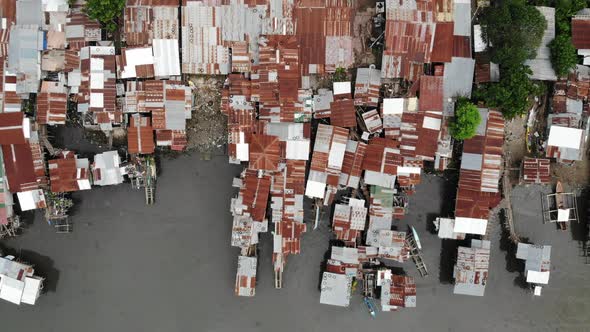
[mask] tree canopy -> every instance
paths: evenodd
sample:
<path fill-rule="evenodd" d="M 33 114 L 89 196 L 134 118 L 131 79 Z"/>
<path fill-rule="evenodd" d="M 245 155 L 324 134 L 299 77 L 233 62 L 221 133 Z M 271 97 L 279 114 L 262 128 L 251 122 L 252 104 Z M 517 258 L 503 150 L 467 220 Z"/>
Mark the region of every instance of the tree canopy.
<path fill-rule="evenodd" d="M 571 69 L 575 67 L 578 62 L 578 58 L 576 50 L 569 35 L 570 34 L 559 34 L 553 39 L 549 45 L 551 55 L 550 59 L 557 76 L 562 77 L 567 75 Z"/>
<path fill-rule="evenodd" d="M 125 4 L 125 0 L 87 0 L 86 3 L 85 11 L 90 18 L 97 20 L 110 32 L 115 32 L 118 28 L 118 18 L 122 15 Z"/>
<path fill-rule="evenodd" d="M 569 72 L 578 62 L 578 58 L 576 50 L 572 43 L 571 34 L 571 17 L 577 13 L 580 10 L 586 7 L 586 0 L 557 0 L 555 4 L 556 10 L 556 37 L 549 45 L 551 56 L 551 63 L 557 75 L 561 77 L 566 76 Z"/>
<path fill-rule="evenodd" d="M 450 130 L 452 137 L 458 140 L 463 140 L 471 138 L 475 136 L 477 128 L 481 121 L 481 117 L 477 107 L 466 99 L 459 99 L 457 102 L 454 119 L 450 126 Z"/>
<path fill-rule="evenodd" d="M 507 67 L 514 67 L 522 64 L 526 60 L 536 57 L 536 51 L 540 44 L 547 25 L 545 18 L 534 6 L 527 5 L 524 0 L 503 0 L 500 5 L 486 8 L 482 13 L 480 20 L 484 40 L 491 45 L 489 51 L 493 62 L 498 63 L 502 66 Z"/>
<path fill-rule="evenodd" d="M 528 111 L 529 103 L 529 96 L 541 93 L 541 87 L 529 78 L 531 71 L 529 67 L 521 64 L 518 68 L 514 68 L 502 72 L 501 77 L 499 82 L 486 85 L 483 89 L 476 90 L 474 97 L 485 102 L 487 106 L 500 108 L 505 118 L 511 119 L 516 116 L 524 114 Z"/>

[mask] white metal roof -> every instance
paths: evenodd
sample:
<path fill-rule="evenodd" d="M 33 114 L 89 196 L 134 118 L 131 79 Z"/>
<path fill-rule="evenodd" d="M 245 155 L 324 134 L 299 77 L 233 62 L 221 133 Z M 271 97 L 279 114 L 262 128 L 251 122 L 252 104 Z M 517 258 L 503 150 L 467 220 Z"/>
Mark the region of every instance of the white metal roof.
<path fill-rule="evenodd" d="M 308 160 L 309 158 L 310 144 L 309 140 L 286 140 L 286 159 L 293 160 Z"/>
<path fill-rule="evenodd" d="M 352 276 L 327 272 L 324 272 L 322 277 L 321 288 L 320 303 L 325 304 L 346 307 L 350 304 L 352 280 Z"/>
<path fill-rule="evenodd" d="M 351 92 L 351 82 L 334 82 L 333 85 L 333 94 L 335 95 L 346 94 L 350 94 Z"/>
<path fill-rule="evenodd" d="M 423 128 L 425 128 L 435 130 L 440 130 L 441 126 L 441 120 L 442 119 L 425 116 L 423 122 Z"/>
<path fill-rule="evenodd" d="M 307 182 L 305 194 L 306 196 L 314 198 L 323 198 L 324 196 L 326 184 L 324 183 L 308 180 Z"/>
<path fill-rule="evenodd" d="M 548 145 L 551 146 L 561 147 L 575 149 L 579 149 L 583 133 L 583 129 L 572 128 L 553 125 L 550 127 L 550 131 L 548 141 Z"/>
<path fill-rule="evenodd" d="M 181 74 L 180 69 L 178 39 L 152 39 L 154 62 L 154 72 L 156 77 L 162 77 L 177 76 Z"/>
<path fill-rule="evenodd" d="M 46 201 L 42 190 L 38 189 L 27 191 L 22 192 L 18 192 L 17 195 L 22 212 L 23 211 L 33 210 L 37 208 L 37 202 Z"/>
<path fill-rule="evenodd" d="M 527 271 L 527 276 L 526 281 L 530 283 L 543 284 L 548 284 L 550 273 L 549 271 L 543 272 L 541 272 L 530 270 Z"/>
<path fill-rule="evenodd" d="M 383 107 L 382 109 L 383 115 L 398 114 L 402 114 L 404 109 L 404 98 L 384 98 L 383 101 Z"/>
<path fill-rule="evenodd" d="M 471 218 L 461 217 L 456 217 L 455 221 L 455 225 L 453 231 L 456 233 L 463 233 L 470 234 L 485 235 L 487 227 L 488 220 L 484 219 Z"/>

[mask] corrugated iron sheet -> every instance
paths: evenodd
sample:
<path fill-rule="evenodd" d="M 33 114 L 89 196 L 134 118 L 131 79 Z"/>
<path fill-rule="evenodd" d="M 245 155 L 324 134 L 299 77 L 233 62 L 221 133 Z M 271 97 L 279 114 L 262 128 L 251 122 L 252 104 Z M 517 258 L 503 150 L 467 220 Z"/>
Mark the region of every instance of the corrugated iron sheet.
<path fill-rule="evenodd" d="M 590 49 L 590 18 L 585 16 L 579 17 L 574 16 L 571 21 L 572 29 L 572 42 L 576 49 Z"/>
<path fill-rule="evenodd" d="M 551 179 L 550 168 L 550 159 L 530 158 L 526 157 L 523 161 L 523 181 L 526 183 L 532 183 L 545 184 L 550 183 Z"/>

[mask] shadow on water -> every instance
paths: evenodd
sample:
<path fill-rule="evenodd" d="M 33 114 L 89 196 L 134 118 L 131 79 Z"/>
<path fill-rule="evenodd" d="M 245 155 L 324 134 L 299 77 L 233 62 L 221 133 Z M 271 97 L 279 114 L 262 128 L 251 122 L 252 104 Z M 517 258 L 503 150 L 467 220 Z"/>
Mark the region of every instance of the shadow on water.
<path fill-rule="evenodd" d="M 588 241 L 589 237 L 588 228 L 588 210 L 590 207 L 588 203 L 590 198 L 590 191 L 587 189 L 583 190 L 577 198 L 578 216 L 578 222 L 570 222 L 570 229 L 573 241 L 585 242 Z"/>
<path fill-rule="evenodd" d="M 429 233 L 434 234 L 436 235 L 437 233 L 434 223 L 434 220 L 440 216 L 436 213 L 427 213 L 426 216 L 426 229 Z"/>
<path fill-rule="evenodd" d="M 466 240 L 461 241 L 446 239 L 442 239 L 441 244 L 440 260 L 439 273 L 439 282 L 442 284 L 449 284 L 453 283 L 453 271 L 456 260 L 457 254 L 457 250 L 459 246 L 466 246 Z"/>
<path fill-rule="evenodd" d="M 19 250 L 12 248 L 1 247 L 0 250 L 5 255 L 14 255 L 18 261 L 32 265 L 35 270 L 35 274 L 45 279 L 43 283 L 44 287 L 42 292 L 56 292 L 60 273 L 54 266 L 54 261 L 49 257 L 30 250 Z"/>
<path fill-rule="evenodd" d="M 510 238 L 510 234 L 506 225 L 507 221 L 505 209 L 499 211 L 499 217 L 501 228 L 500 249 L 505 252 L 506 268 L 508 272 L 518 273 L 514 280 L 514 285 L 523 289 L 528 289 L 529 286 L 524 275 L 525 261 L 516 258 L 516 254 L 518 246 L 518 243 L 513 242 Z M 527 237 L 520 237 L 520 243 L 531 243 Z"/>
<path fill-rule="evenodd" d="M 440 214 L 441 217 L 447 217 L 454 216 L 455 207 L 455 203 L 459 179 L 459 172 L 455 170 L 445 170 L 442 174 L 445 182 L 442 188 L 441 192 L 443 199 L 443 203 L 441 207 Z"/>

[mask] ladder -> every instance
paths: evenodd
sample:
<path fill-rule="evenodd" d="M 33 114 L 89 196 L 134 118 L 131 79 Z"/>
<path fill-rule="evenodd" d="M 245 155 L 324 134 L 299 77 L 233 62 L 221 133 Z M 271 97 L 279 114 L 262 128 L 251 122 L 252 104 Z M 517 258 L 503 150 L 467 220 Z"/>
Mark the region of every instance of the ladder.
<path fill-rule="evenodd" d="M 410 254 L 421 276 L 424 277 L 428 275 L 428 271 L 423 259 L 421 251 L 418 247 L 412 232 L 409 232 L 406 238 L 406 242 L 408 245 L 410 250 Z"/>
<path fill-rule="evenodd" d="M 154 203 L 154 189 L 153 187 L 148 185 L 148 186 L 145 187 L 146 200 L 146 204 L 150 205 Z"/>
<path fill-rule="evenodd" d="M 60 218 L 58 219 L 54 219 L 53 224 L 56 231 L 56 233 L 60 234 L 67 233 L 72 233 L 73 229 L 71 222 L 70 224 L 67 218 Z"/>

